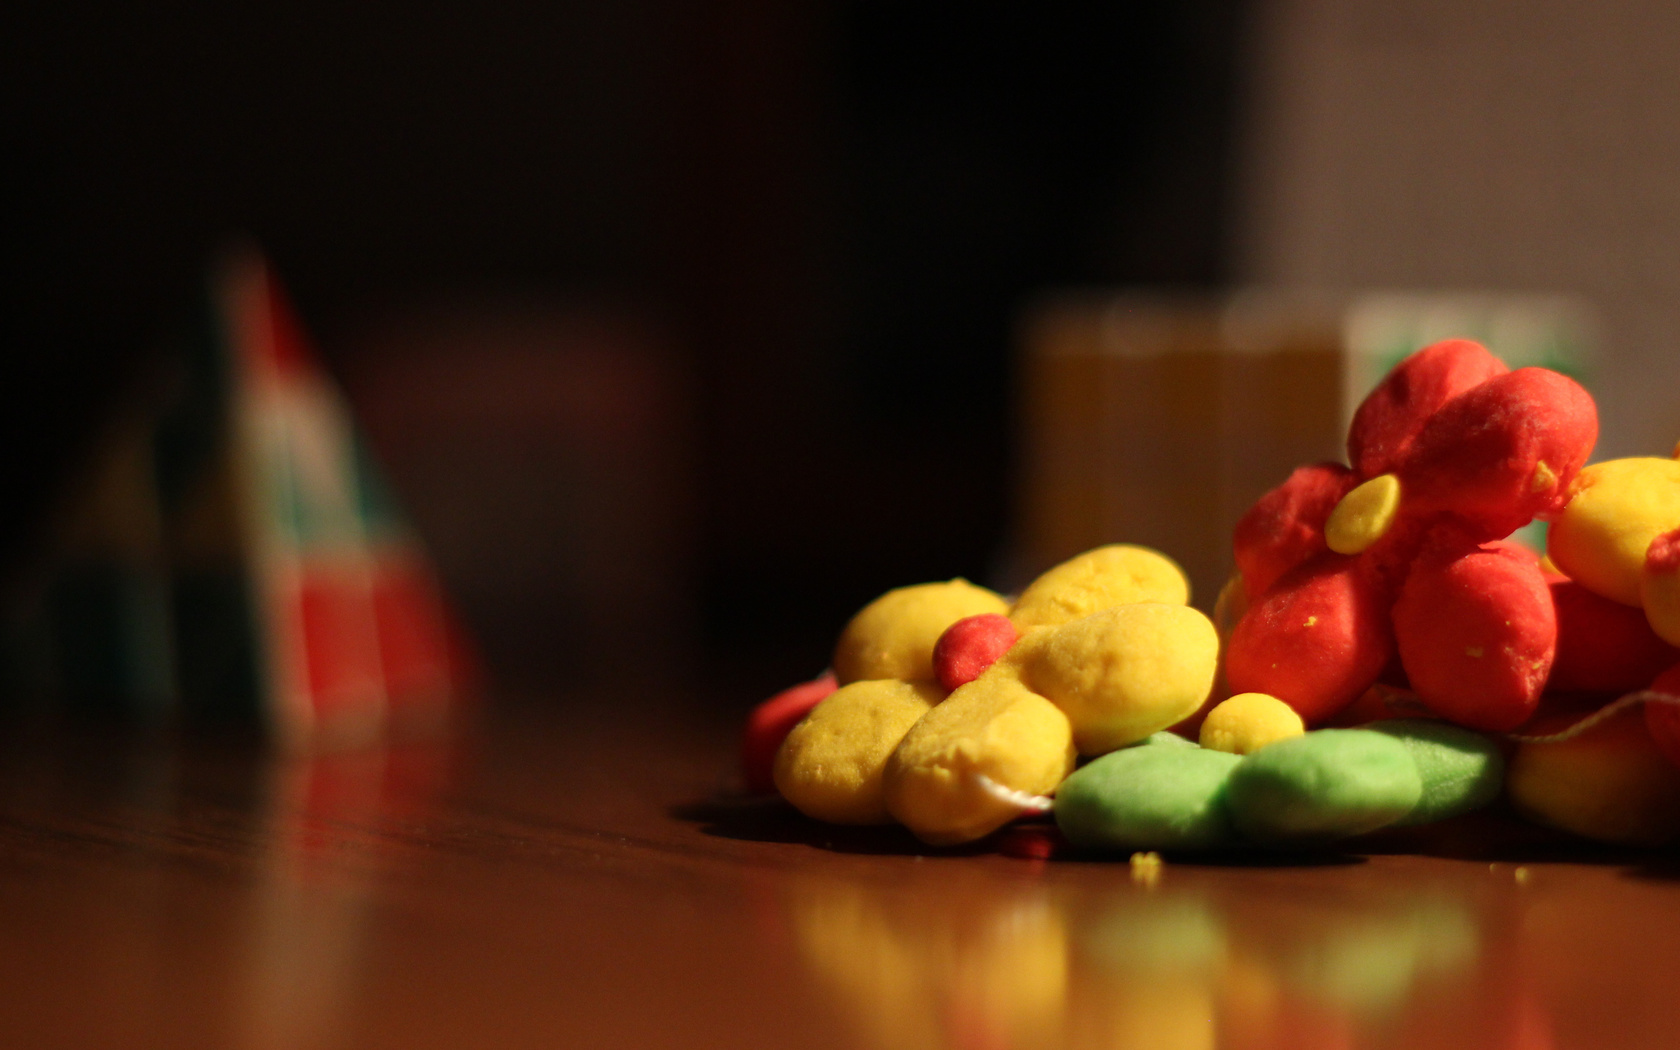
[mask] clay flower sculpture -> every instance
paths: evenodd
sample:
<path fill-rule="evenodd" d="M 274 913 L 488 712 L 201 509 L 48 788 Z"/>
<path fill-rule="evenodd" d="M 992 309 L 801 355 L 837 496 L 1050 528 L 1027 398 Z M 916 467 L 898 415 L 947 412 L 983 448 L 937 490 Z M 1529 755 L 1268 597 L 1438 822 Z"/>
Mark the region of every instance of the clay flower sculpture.
<path fill-rule="evenodd" d="M 1512 730 L 1532 714 L 1548 678 L 1557 645 L 1557 617 L 1538 556 L 1503 538 L 1537 517 L 1546 518 L 1561 510 L 1597 438 L 1597 411 L 1587 391 L 1560 373 L 1540 368 L 1509 369 L 1479 343 L 1450 339 L 1419 351 L 1398 365 L 1361 404 L 1349 429 L 1349 467 L 1331 463 L 1302 467 L 1253 506 L 1236 527 L 1236 600 L 1241 612 L 1228 641 L 1225 672 L 1230 691 L 1267 693 L 1288 702 L 1310 726 L 1326 722 L 1388 672 L 1401 672 L 1423 703 L 1444 718 L 1473 729 Z"/>
<path fill-rule="evenodd" d="M 1211 693 L 1217 671 L 1218 633 L 1206 616 L 1188 605 L 1188 581 L 1172 560 L 1148 548 L 1118 543 L 1089 551 L 1043 573 L 1014 602 L 961 580 L 898 588 L 867 604 L 843 629 L 833 654 L 833 674 L 776 696 L 751 715 L 743 739 L 743 770 L 752 788 L 768 782 L 807 816 L 838 824 L 901 823 L 929 844 L 954 845 L 979 839 L 1026 812 L 1041 812 L 1080 754 L 1095 755 L 1135 744 L 1197 711 Z"/>

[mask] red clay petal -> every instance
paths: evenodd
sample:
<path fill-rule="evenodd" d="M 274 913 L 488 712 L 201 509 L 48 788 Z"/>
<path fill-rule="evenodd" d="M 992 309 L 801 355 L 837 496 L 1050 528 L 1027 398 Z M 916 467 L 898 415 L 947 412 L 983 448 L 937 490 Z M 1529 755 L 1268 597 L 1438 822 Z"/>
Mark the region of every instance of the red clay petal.
<path fill-rule="evenodd" d="M 1451 338 L 1417 351 L 1396 366 L 1360 405 L 1350 426 L 1347 445 L 1349 461 L 1362 479 L 1394 471 L 1431 416 L 1453 398 L 1508 370 L 1504 363 L 1475 341 Z"/>

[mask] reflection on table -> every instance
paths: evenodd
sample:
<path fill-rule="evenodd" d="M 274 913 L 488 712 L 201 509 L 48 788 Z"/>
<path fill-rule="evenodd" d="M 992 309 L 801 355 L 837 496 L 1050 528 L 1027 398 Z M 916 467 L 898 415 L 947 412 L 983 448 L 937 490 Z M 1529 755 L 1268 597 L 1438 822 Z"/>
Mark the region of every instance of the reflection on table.
<path fill-rule="evenodd" d="M 241 1047 L 760 1047 L 982 1050 L 1037 1047 L 1262 1050 L 1419 1046 L 1539 1050 L 1672 1045 L 1671 998 L 1680 970 L 1680 889 L 1673 855 L 1622 854 L 1498 836 L 1493 824 L 1447 829 L 1440 856 L 1419 856 L 1414 841 L 1358 856 L 1168 857 L 1157 880 L 1137 879 L 1125 859 L 1034 860 L 980 848 L 928 851 L 901 829 L 821 827 L 777 802 L 734 800 L 720 787 L 731 760 L 729 732 L 662 709 L 601 703 L 587 719 L 516 718 L 465 744 L 291 759 L 217 741 L 156 745 L 72 737 L 0 746 L 0 1043 L 21 1046 Z"/>

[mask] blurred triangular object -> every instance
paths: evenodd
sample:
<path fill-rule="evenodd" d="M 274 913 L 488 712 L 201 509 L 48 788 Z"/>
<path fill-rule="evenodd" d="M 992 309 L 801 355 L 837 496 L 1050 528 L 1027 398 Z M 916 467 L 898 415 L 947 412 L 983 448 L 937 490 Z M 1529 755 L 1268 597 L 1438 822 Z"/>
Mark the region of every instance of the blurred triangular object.
<path fill-rule="evenodd" d="M 456 621 L 444 600 L 428 556 L 403 517 L 358 434 L 349 407 L 326 373 L 268 263 L 252 249 L 230 255 L 211 277 L 208 324 L 187 352 L 174 402 L 158 423 L 156 438 L 157 489 L 170 586 L 177 687 L 182 714 L 192 720 L 226 716 L 259 718 L 287 745 L 343 745 L 440 724 L 471 695 L 475 675 Z"/>

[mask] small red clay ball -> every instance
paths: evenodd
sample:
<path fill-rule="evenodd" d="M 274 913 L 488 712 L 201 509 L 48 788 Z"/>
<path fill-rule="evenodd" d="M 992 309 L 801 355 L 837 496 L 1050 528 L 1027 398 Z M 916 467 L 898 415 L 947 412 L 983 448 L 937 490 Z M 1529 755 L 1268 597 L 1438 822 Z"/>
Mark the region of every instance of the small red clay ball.
<path fill-rule="evenodd" d="M 1680 766 L 1680 703 L 1670 702 L 1647 702 L 1643 705 L 1647 731 L 1661 753 L 1672 763 Z M 1663 693 L 1680 698 L 1680 662 L 1658 675 L 1649 687 L 1651 691 Z"/>
<path fill-rule="evenodd" d="M 1368 574 L 1361 573 L 1354 558 L 1327 552 L 1285 575 L 1251 607 L 1233 631 L 1227 647 L 1226 679 L 1231 693 L 1260 692 L 1275 696 L 1291 706 L 1309 726 L 1320 724 L 1353 701 L 1378 678 L 1394 650 L 1382 593 Z"/>
<path fill-rule="evenodd" d="M 1449 339 L 1422 349 L 1406 358 L 1368 395 L 1356 411 L 1349 430 L 1347 446 L 1349 461 L 1361 478 L 1369 478 L 1395 470 L 1430 417 L 1450 400 L 1493 377 L 1509 372 L 1506 365 L 1477 342 L 1465 339 Z"/>
<path fill-rule="evenodd" d="M 1334 507 L 1359 481 L 1348 468 L 1336 463 L 1322 463 L 1296 468 L 1285 481 L 1261 497 L 1239 521 L 1234 532 L 1234 555 L 1246 595 L 1253 601 L 1265 593 L 1280 576 L 1325 551 L 1324 525 Z"/>
<path fill-rule="evenodd" d="M 1545 577 L 1532 553 L 1511 544 L 1495 543 L 1469 548 L 1456 536 L 1451 542 L 1433 543 L 1420 554 L 1392 610 L 1396 642 L 1411 685 L 1425 705 L 1448 720 L 1473 729 L 1502 732 L 1516 728 L 1533 714 L 1553 663 L 1557 636 L 1557 619 Z"/>
<path fill-rule="evenodd" d="M 826 672 L 816 679 L 788 688 L 759 705 L 749 714 L 741 740 L 741 765 L 745 789 L 752 794 L 775 793 L 772 771 L 776 754 L 782 743 L 796 725 L 821 701 L 837 689 L 837 682 L 832 672 Z"/>
<path fill-rule="evenodd" d="M 1643 610 L 1605 598 L 1564 577 L 1550 577 L 1549 584 L 1557 619 L 1557 648 L 1547 690 L 1623 693 L 1643 688 L 1664 670 L 1680 660 L 1680 650 L 1664 641 L 1651 628 Z"/>
<path fill-rule="evenodd" d="M 946 629 L 934 646 L 933 663 L 937 679 L 944 689 L 951 691 L 977 678 L 1011 647 L 1018 638 L 1018 630 L 1006 616 L 999 614 L 980 614 L 959 620 Z"/>
<path fill-rule="evenodd" d="M 1589 456 L 1598 434 L 1596 407 L 1590 395 L 1573 380 L 1544 368 L 1524 368 L 1492 378 L 1451 400 L 1428 420 L 1397 469 L 1410 513 L 1448 513 L 1474 527 L 1480 539 L 1500 539 L 1539 515 L 1559 510 L 1567 500 L 1570 485 Z"/>

